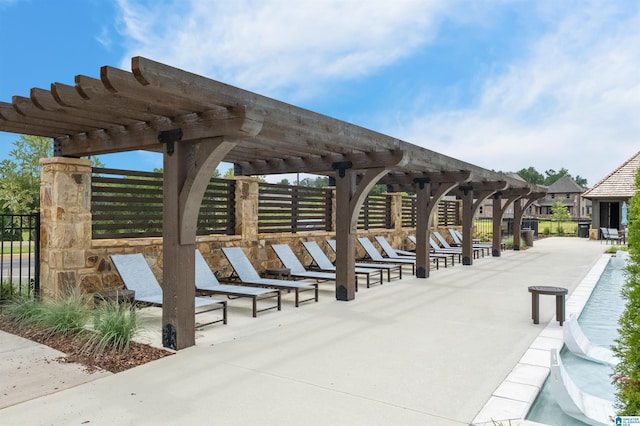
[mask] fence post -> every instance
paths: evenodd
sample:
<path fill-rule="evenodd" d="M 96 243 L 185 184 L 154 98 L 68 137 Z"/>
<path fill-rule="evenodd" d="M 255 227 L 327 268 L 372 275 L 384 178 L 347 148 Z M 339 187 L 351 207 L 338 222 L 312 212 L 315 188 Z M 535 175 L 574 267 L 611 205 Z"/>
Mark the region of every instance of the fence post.
<path fill-rule="evenodd" d="M 259 179 L 246 176 L 235 176 L 232 178 L 236 181 L 235 190 L 235 234 L 241 236 L 243 242 L 258 242 L 258 214 L 259 192 Z"/>
<path fill-rule="evenodd" d="M 91 248 L 92 239 L 91 218 L 91 161 L 80 159 L 60 157 L 40 159 L 41 170 L 40 206 L 41 216 L 41 258 L 40 279 L 41 293 L 43 297 L 51 297 L 63 291 L 67 291 L 78 287 L 79 270 L 85 268 L 85 251 Z"/>

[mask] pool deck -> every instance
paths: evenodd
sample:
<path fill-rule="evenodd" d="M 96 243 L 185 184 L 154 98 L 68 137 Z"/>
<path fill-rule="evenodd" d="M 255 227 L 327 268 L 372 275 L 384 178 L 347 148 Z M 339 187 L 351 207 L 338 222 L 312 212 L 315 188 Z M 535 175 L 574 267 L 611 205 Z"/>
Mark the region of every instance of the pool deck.
<path fill-rule="evenodd" d="M 321 285 L 320 301 L 294 308 L 292 295 L 284 295 L 282 311 L 269 311 L 252 318 L 247 300 L 231 300 L 228 326 L 214 325 L 197 332 L 197 345 L 166 358 L 117 374 L 86 377 L 87 382 L 55 391 L 33 390 L 33 395 L 0 410 L 0 417 L 5 424 L 196 424 L 211 423 L 229 425 L 374 425 L 378 424 L 459 425 L 522 418 L 525 403 L 532 402 L 544 378 L 543 354 L 556 344 L 562 330 L 555 323 L 554 297 L 540 297 L 540 325 L 531 323 L 531 296 L 526 287 L 533 285 L 563 286 L 571 290 L 566 312 L 571 313 L 580 290 L 576 290 L 593 272 L 607 246 L 597 241 L 575 238 L 549 238 L 536 241 L 533 248 L 521 252 L 506 251 L 501 258 L 486 257 L 475 260 L 473 266 L 458 266 L 432 271 L 430 279 L 404 278 L 367 289 L 362 286 L 352 302 L 336 302 L 331 284 Z M 143 320 L 150 331 L 141 337 L 152 344 L 159 344 L 160 309 L 144 308 Z M 0 332 L 0 366 L 5 362 L 5 339 Z M 2 383 L 9 390 L 0 395 L 0 406 L 12 386 Z M 50 363 L 51 369 L 58 370 L 61 364 Z"/>

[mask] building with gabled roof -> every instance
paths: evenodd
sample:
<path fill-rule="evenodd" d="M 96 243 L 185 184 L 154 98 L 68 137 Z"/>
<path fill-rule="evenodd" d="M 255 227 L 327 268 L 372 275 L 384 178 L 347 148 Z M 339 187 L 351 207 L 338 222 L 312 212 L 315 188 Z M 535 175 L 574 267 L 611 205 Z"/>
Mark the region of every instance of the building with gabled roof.
<path fill-rule="evenodd" d="M 620 221 L 623 203 L 628 203 L 630 198 L 636 193 L 635 182 L 635 177 L 640 165 L 640 151 L 636 154 L 607 176 L 583 194 L 583 198 L 591 200 L 593 204 L 592 229 L 598 229 L 602 227 L 620 229 L 621 227 Z"/>
<path fill-rule="evenodd" d="M 581 218 L 588 217 L 591 212 L 591 201 L 582 198 L 585 189 L 579 185 L 569 176 L 565 175 L 548 187 L 547 195 L 543 198 L 538 200 L 541 215 L 552 215 L 552 207 L 557 201 L 561 201 L 563 205 L 567 208 L 572 218 Z"/>

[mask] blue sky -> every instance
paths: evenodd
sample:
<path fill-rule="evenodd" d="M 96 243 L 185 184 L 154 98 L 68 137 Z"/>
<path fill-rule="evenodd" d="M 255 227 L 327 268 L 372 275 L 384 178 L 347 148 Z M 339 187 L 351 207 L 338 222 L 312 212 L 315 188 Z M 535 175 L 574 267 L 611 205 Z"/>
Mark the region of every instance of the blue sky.
<path fill-rule="evenodd" d="M 0 101 L 10 102 L 13 95 L 28 96 L 31 87 L 47 88 L 54 82 L 73 84 L 74 75 L 82 74 L 97 78 L 102 64 L 130 70 L 130 58 L 140 55 L 381 132 L 485 168 L 512 172 L 531 166 L 540 171 L 565 168 L 595 184 L 640 149 L 640 2 L 633 0 L 339 0 L 0 0 Z M 105 166 L 146 171 L 162 165 L 160 154 L 133 152 L 100 156 Z M 18 136 L 0 132 L 0 159 L 5 158 Z"/>

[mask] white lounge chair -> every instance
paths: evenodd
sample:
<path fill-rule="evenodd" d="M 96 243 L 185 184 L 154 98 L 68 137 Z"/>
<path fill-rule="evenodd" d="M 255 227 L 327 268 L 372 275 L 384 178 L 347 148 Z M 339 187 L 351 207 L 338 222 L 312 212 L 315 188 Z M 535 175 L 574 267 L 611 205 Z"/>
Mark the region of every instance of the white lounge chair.
<path fill-rule="evenodd" d="M 130 290 L 134 290 L 134 301 L 156 306 L 162 306 L 163 302 L 163 298 L 162 289 L 145 259 L 142 254 L 138 253 L 137 254 L 111 255 L 111 259 L 125 286 Z M 196 315 L 202 313 L 220 309 L 223 310 L 223 319 L 198 325 L 201 326 L 207 325 L 222 321 L 224 325 L 227 324 L 227 302 L 213 298 L 195 297 L 195 308 L 209 308 L 196 311 Z"/>
<path fill-rule="evenodd" d="M 579 420 L 587 424 L 595 426 L 606 426 L 611 425 L 615 416 L 615 412 L 612 401 L 608 400 L 583 392 L 573 381 L 565 370 L 560 357 L 556 349 L 551 349 L 551 369 L 549 379 L 551 393 L 554 398 L 560 407 L 566 414 Z"/>
<path fill-rule="evenodd" d="M 274 288 L 282 290 L 293 290 L 295 294 L 295 306 L 298 307 L 300 303 L 312 300 L 318 301 L 318 283 L 300 282 L 285 280 L 261 278 L 255 269 L 240 247 L 226 247 L 222 249 L 223 253 L 229 262 L 238 278 L 244 285 L 261 287 L 266 288 Z M 300 293 L 306 291 L 314 291 L 314 297 L 302 301 L 299 297 Z"/>
<path fill-rule="evenodd" d="M 220 284 L 215 275 L 209 267 L 199 250 L 196 250 L 195 267 L 195 281 L 196 289 L 199 293 L 208 294 L 221 294 L 236 297 L 244 297 L 252 299 L 252 316 L 255 318 L 258 312 L 274 309 L 281 310 L 281 294 L 279 290 L 275 289 L 269 289 L 236 285 Z M 257 310 L 257 299 L 261 300 L 275 297 L 277 301 L 276 305 Z"/>

